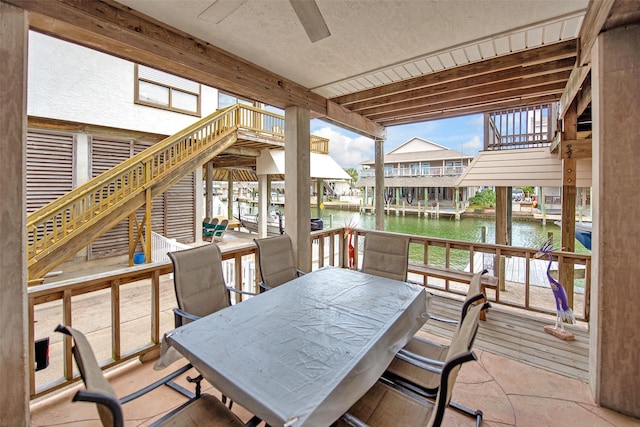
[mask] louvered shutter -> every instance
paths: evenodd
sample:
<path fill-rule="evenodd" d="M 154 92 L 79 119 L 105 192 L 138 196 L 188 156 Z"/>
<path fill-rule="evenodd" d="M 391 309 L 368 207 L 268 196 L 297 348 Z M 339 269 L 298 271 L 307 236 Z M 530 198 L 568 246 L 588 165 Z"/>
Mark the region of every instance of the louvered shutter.
<path fill-rule="evenodd" d="M 26 178 L 26 201 L 28 214 L 71 191 L 74 187 L 73 174 L 73 160 L 74 139 L 73 135 L 67 134 L 28 130 L 27 135 Z"/>
<path fill-rule="evenodd" d="M 93 136 L 91 143 L 91 174 L 93 178 L 131 157 L 131 140 L 126 140 L 112 139 Z M 100 258 L 124 254 L 128 253 L 128 219 L 125 219 L 98 239 L 91 244 L 89 252 L 91 259 Z"/>
<path fill-rule="evenodd" d="M 188 175 L 165 193 L 165 197 L 166 215 L 165 219 L 166 229 L 166 237 L 177 239 L 180 243 L 191 243 L 195 241 L 195 172 Z"/>

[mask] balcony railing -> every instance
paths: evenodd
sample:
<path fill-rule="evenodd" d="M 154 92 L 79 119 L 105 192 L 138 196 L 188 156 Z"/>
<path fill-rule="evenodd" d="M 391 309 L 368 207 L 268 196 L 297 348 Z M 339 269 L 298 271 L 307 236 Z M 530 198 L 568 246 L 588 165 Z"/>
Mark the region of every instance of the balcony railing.
<path fill-rule="evenodd" d="M 446 166 L 442 167 L 433 167 L 420 169 L 414 168 L 402 168 L 384 169 L 384 176 L 389 178 L 398 177 L 427 177 L 450 176 L 454 176 L 461 175 L 467 167 L 465 166 Z M 375 169 L 365 169 L 360 172 L 360 177 L 375 177 Z"/>
<path fill-rule="evenodd" d="M 549 104 L 512 109 L 485 114 L 485 150 L 497 150 L 540 147 L 551 145 L 556 127 L 554 118 L 557 110 L 556 104 Z"/>
<path fill-rule="evenodd" d="M 173 329 L 171 310 L 175 305 L 173 285 L 168 275 L 172 273 L 172 263 L 164 261 L 48 284 L 33 286 L 28 289 L 29 339 L 51 336 L 51 367 L 36 373 L 31 362 L 30 383 L 30 396 L 35 398 L 79 380 L 78 375 L 74 372 L 71 354 L 71 340 L 51 333 L 58 323 L 72 324 L 86 332 L 104 368 L 115 366 L 139 356 L 157 354 L 163 332 Z M 487 295 L 489 299 L 498 303 L 530 311 L 555 314 L 555 304 L 551 289 L 532 286 L 533 256 L 537 250 L 498 245 L 484 244 L 411 235 L 410 261 L 427 263 L 435 266 L 476 272 L 486 267 L 506 285 Z M 577 319 L 589 320 L 590 269 L 591 257 L 587 255 L 564 252 L 553 252 L 554 263 L 561 271 L 568 263 L 575 266 L 575 286 L 565 286 Z M 227 282 L 238 289 L 256 291 L 255 246 L 252 242 L 222 250 Z M 312 248 L 313 270 L 329 265 L 343 267 L 348 265 L 344 227 L 312 232 L 310 243 Z M 466 286 L 453 281 L 431 278 L 410 274 L 408 278 L 431 289 L 462 295 L 466 293 Z M 519 282 L 506 281 L 504 267 L 507 259 L 520 261 L 523 270 Z M 367 230 L 354 230 L 353 243 L 355 249 L 355 265 L 359 266 Z M 545 304 L 539 305 L 532 296 L 538 292 L 546 293 Z M 35 361 L 32 349 L 29 360 Z"/>

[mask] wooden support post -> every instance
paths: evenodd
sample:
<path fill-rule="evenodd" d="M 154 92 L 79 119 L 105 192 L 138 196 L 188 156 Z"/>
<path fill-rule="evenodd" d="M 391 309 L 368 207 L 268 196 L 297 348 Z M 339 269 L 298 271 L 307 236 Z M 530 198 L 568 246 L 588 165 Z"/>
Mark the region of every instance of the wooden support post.
<path fill-rule="evenodd" d="M 160 343 L 160 274 L 158 270 L 156 270 L 152 273 L 151 282 L 151 341 L 155 344 Z"/>
<path fill-rule="evenodd" d="M 145 243 L 144 247 L 145 259 L 146 263 L 152 263 L 152 208 L 151 187 L 146 190 L 145 215 L 145 221 L 144 225 L 145 229 Z"/>
<path fill-rule="evenodd" d="M 383 152 L 384 144 L 384 139 L 376 138 L 375 141 L 375 188 L 374 192 L 375 200 L 375 230 L 384 230 L 384 173 L 384 156 Z"/>
<path fill-rule="evenodd" d="M 137 224 L 137 222 L 135 211 L 129 215 L 128 222 L 128 240 L 129 244 L 128 257 L 128 265 L 133 267 L 133 259 L 137 242 L 137 240 L 134 236 L 134 231 L 135 227 L 133 226 Z"/>
<path fill-rule="evenodd" d="M 291 237 L 297 265 L 299 269 L 306 272 L 311 271 L 311 249 L 309 244 L 310 226 L 310 146 L 309 142 L 310 134 L 309 110 L 301 107 L 293 106 L 286 108 L 285 113 L 285 175 L 285 217 L 287 234 Z"/>
<path fill-rule="evenodd" d="M 209 161 L 206 165 L 206 177 L 205 200 L 205 208 L 206 216 L 210 217 L 214 217 L 213 210 L 213 205 L 212 201 L 213 193 L 213 161 Z"/>
<path fill-rule="evenodd" d="M 234 184 L 233 175 L 233 169 L 229 168 L 228 170 L 227 195 L 227 218 L 232 220 L 233 216 L 233 182 Z"/>
<path fill-rule="evenodd" d="M 562 209 L 562 227 L 561 231 L 562 235 L 562 250 L 569 252 L 575 252 L 576 181 L 576 160 L 572 158 L 562 158 L 563 170 Z M 569 263 L 563 263 L 559 265 L 559 281 L 564 287 L 567 293 L 569 307 L 573 308 L 574 286 L 574 265 Z M 568 109 L 564 117 L 562 140 L 573 140 L 577 138 L 577 103 L 574 101 Z"/>
<path fill-rule="evenodd" d="M 121 323 L 120 308 L 120 279 L 116 279 L 111 282 L 111 300 L 112 304 L 111 309 L 112 314 L 111 319 L 112 358 L 115 360 L 119 359 L 121 355 L 121 334 L 120 327 Z"/>
<path fill-rule="evenodd" d="M 323 198 L 324 189 L 323 180 L 322 178 L 318 178 L 317 181 L 317 198 L 316 196 L 317 213 L 318 217 L 322 217 Z"/>
<path fill-rule="evenodd" d="M 508 245 L 507 220 L 507 206 L 508 200 L 507 187 L 496 187 L 496 221 L 495 244 Z"/>

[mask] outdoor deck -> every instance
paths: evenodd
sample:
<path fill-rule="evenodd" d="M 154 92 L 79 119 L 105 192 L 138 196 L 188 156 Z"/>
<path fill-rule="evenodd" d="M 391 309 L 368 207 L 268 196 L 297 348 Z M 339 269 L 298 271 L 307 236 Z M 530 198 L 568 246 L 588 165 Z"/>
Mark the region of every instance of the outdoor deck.
<path fill-rule="evenodd" d="M 513 313 L 496 307 L 489 311 L 487 322 L 482 322 L 475 346 L 479 361 L 463 366 L 454 394 L 454 400 L 470 407 L 484 410 L 484 426 L 552 426 L 575 425 L 604 426 L 640 426 L 640 420 L 632 419 L 596 406 L 586 383 L 582 379 L 586 378 L 588 332 L 583 324 L 571 328 L 577 340 L 569 344 L 542 332 L 542 327 L 549 323 L 548 319 Z M 60 392 L 32 404 L 32 426 L 59 425 L 100 426 L 95 408 L 92 404 L 70 402 L 78 385 L 66 391 Z M 128 425 L 147 425 L 165 412 L 179 405 L 184 399 L 173 390 L 162 388 L 145 397 L 124 407 Z M 118 395 L 124 395 L 164 375 L 171 370 L 154 371 L 151 363 L 141 364 L 135 361 L 108 373 Z M 459 312 L 460 301 L 434 296 L 431 307 L 432 312 L 438 315 L 456 317 Z M 429 321 L 420 333 L 432 339 L 447 342 L 451 329 L 437 326 L 435 322 Z M 447 426 L 472 426 L 474 421 L 450 409 L 443 424 Z M 251 415 L 235 404 L 234 411 L 247 421 Z M 207 386 L 209 392 L 217 395 L 216 391 Z M 182 362 L 176 362 L 175 368 L 182 366 Z"/>

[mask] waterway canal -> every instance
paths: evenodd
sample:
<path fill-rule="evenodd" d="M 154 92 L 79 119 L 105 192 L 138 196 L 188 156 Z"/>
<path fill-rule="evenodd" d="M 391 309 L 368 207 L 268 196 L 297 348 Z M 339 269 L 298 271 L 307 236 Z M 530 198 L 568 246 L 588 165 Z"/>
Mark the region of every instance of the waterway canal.
<path fill-rule="evenodd" d="M 412 215 L 403 216 L 391 214 L 385 216 L 385 230 L 395 232 L 448 239 L 475 242 L 482 242 L 482 227 L 486 227 L 486 243 L 495 243 L 495 218 L 478 218 L 464 217 L 457 221 L 453 218 L 443 217 L 438 219 L 419 217 Z M 554 245 L 559 248 L 561 244 L 561 229 L 550 220 L 543 226 L 540 221 L 530 221 L 514 220 L 512 224 L 512 246 L 537 249 L 547 240 L 549 232 L 553 233 Z M 331 221 L 334 227 L 341 227 L 350 222 L 352 217 L 358 219 L 358 228 L 371 230 L 375 229 L 375 216 L 367 214 L 362 214 L 352 211 L 325 209 L 323 213 L 324 226 L 329 228 Z M 575 245 L 575 252 L 586 254 L 591 253 L 576 240 Z M 411 258 L 419 259 L 420 254 L 414 254 L 412 249 Z M 312 216 L 317 216 L 316 210 L 312 208 Z"/>

